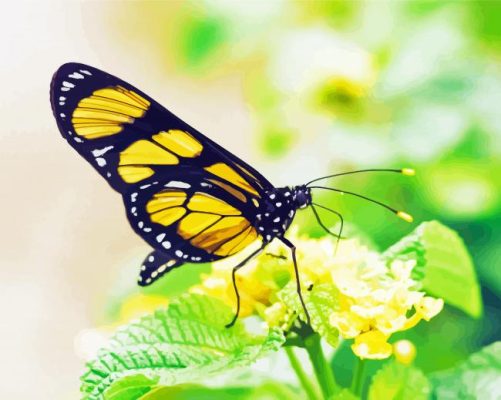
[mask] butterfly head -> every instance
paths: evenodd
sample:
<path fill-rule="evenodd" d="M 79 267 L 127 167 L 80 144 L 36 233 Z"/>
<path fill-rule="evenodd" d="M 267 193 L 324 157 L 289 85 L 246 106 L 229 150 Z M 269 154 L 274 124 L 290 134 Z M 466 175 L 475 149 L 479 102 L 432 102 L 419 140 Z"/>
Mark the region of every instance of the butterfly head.
<path fill-rule="evenodd" d="M 311 203 L 312 201 L 310 189 L 305 186 L 307 185 L 300 185 L 298 186 L 297 186 L 292 189 L 292 193 L 293 203 L 296 209 L 302 209 L 308 207 Z"/>

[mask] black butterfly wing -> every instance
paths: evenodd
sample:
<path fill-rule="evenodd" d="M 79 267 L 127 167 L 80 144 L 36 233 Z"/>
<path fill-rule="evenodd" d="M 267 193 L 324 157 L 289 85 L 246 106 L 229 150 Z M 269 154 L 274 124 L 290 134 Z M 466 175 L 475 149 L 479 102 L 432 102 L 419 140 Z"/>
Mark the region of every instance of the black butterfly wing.
<path fill-rule="evenodd" d="M 178 118 L 135 87 L 107 73 L 83 64 L 71 63 L 61 66 L 54 76 L 51 86 L 51 104 L 61 134 L 113 187 L 123 195 L 129 220 L 134 230 L 157 250 L 146 258 L 140 274 L 140 284 L 147 285 L 171 269 L 181 265 L 186 260 L 193 262 L 206 262 L 229 256 L 244 248 L 259 237 L 252 225 L 263 192 L 274 187 L 259 172 Z M 178 202 L 176 206 L 165 206 Z"/>
<path fill-rule="evenodd" d="M 258 207 L 249 198 L 243 199 L 232 191 L 215 183 L 210 174 L 194 170 L 181 177 L 175 175 L 162 180 L 142 185 L 124 194 L 124 201 L 132 228 L 157 250 L 176 259 L 192 262 L 210 262 L 235 254 L 260 238 L 253 225 Z"/>
<path fill-rule="evenodd" d="M 188 170 L 202 170 L 209 173 L 213 177 L 236 190 L 245 192 L 255 199 L 261 197 L 262 192 L 273 187 L 271 183 L 253 168 L 184 122 L 141 91 L 129 84 L 109 74 L 84 64 L 68 63 L 60 67 L 54 76 L 51 85 L 51 104 L 61 134 L 110 184 L 114 189 L 122 193 L 134 186 L 157 180 L 165 175 L 178 174 L 182 175 Z"/>
<path fill-rule="evenodd" d="M 146 257 L 140 269 L 138 280 L 138 284 L 141 286 L 147 286 L 153 283 L 171 270 L 184 264 L 184 261 L 173 258 L 157 250 L 154 250 Z"/>

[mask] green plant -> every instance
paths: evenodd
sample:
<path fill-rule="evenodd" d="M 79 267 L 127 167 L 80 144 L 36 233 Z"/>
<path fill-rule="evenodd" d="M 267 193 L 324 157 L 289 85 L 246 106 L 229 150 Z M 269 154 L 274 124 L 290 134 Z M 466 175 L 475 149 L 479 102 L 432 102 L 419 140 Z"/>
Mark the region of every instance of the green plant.
<path fill-rule="evenodd" d="M 251 318 L 239 320 L 231 330 L 224 327 L 233 314 L 229 264 L 216 264 L 210 273 L 187 293 L 172 299 L 169 305 L 124 326 L 115 333 L 110 342 L 88 366 L 82 378 L 82 392 L 85 399 L 140 400 L 225 398 L 240 399 L 276 398 L 343 399 L 426 399 L 433 393 L 446 400 L 465 393 L 473 399 L 475 394 L 494 399 L 495 385 L 481 385 L 483 381 L 500 380 L 499 343 L 486 348 L 457 368 L 443 373 L 426 374 L 413 364 L 415 346 L 407 341 L 402 345 L 392 345 L 394 334 L 413 328 L 421 320 L 429 320 L 439 314 L 444 302 L 475 318 L 482 316 L 482 301 L 473 265 L 461 239 L 452 230 L 435 221 L 422 223 L 415 231 L 381 253 L 353 241 L 342 241 L 337 253 L 334 240 L 296 237 L 299 247 L 298 255 L 305 287 L 304 298 L 311 317 L 311 326 L 306 324 L 292 278 L 290 261 L 281 257 L 281 247 L 270 247 L 271 255 L 263 255 L 248 266 L 239 279 L 243 302 L 243 315 Z M 253 385 L 235 373 L 258 360 L 283 349 L 301 387 L 300 393 L 290 385 L 269 378 Z M 354 368 L 350 385 L 341 384 L 325 353 L 326 345 L 335 351 L 347 341 L 359 360 Z M 307 373 L 297 354 L 298 347 L 306 350 L 315 379 Z M 371 359 L 385 362 L 375 374 L 366 373 L 365 364 Z"/>

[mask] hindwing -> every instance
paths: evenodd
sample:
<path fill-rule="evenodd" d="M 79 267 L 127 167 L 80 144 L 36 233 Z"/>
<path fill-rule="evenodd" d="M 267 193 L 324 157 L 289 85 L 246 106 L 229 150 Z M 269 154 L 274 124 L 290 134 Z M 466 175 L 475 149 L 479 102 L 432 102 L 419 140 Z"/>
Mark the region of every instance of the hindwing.
<path fill-rule="evenodd" d="M 193 172 L 180 180 L 169 180 L 154 182 L 142 186 L 125 194 L 124 199 L 129 220 L 134 230 L 146 240 L 150 245 L 175 258 L 192 262 L 209 262 L 235 254 L 257 240 L 259 236 L 253 225 L 257 207 L 250 201 L 242 201 L 227 190 L 213 183 L 209 176 Z"/>

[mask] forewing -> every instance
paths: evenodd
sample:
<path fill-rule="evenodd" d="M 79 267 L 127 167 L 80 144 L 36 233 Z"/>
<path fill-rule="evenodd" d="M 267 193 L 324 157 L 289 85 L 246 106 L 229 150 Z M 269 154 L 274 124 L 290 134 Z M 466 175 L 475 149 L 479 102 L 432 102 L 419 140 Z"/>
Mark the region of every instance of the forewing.
<path fill-rule="evenodd" d="M 205 172 L 214 180 L 232 189 L 245 192 L 246 198 L 259 199 L 265 190 L 272 188 L 271 184 L 253 168 L 187 124 L 135 87 L 107 73 L 83 64 L 70 63 L 61 66 L 54 76 L 51 86 L 51 101 L 53 112 L 62 135 L 110 184 L 115 190 L 124 193 L 134 187 L 150 183 L 172 174 L 181 174 L 185 171 L 199 170 Z"/>

